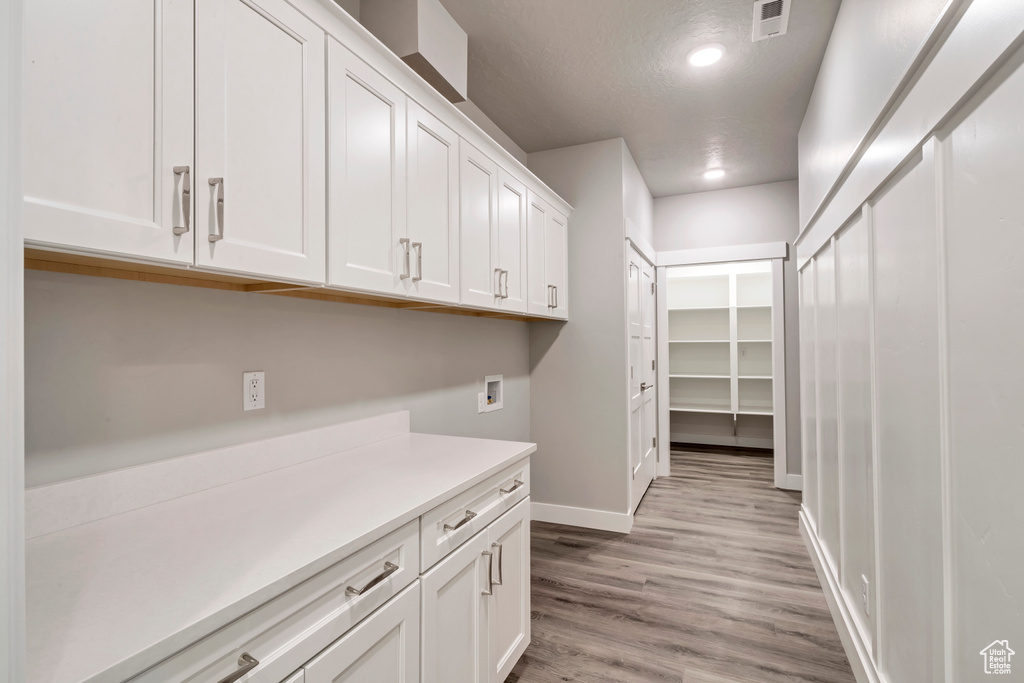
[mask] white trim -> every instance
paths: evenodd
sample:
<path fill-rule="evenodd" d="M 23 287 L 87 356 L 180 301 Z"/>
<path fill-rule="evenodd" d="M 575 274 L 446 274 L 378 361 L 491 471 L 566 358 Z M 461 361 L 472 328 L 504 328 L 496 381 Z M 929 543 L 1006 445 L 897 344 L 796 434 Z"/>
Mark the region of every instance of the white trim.
<path fill-rule="evenodd" d="M 862 215 L 865 222 L 868 261 L 869 351 L 869 376 L 871 434 L 872 492 L 873 566 L 875 586 L 872 595 L 871 617 L 874 630 L 872 650 L 877 661 L 882 661 L 882 634 L 883 628 L 880 613 L 882 604 L 882 586 L 881 547 L 880 539 L 881 533 L 879 453 L 880 437 L 877 392 L 877 356 L 875 310 L 875 235 L 873 205 L 865 203 L 862 208 Z"/>
<path fill-rule="evenodd" d="M 805 512 L 802 508 L 799 514 L 799 527 L 822 588 L 836 627 L 854 675 L 858 683 L 887 683 L 887 679 L 879 672 L 869 653 L 869 649 L 864 642 L 854 617 L 854 612 L 846 601 L 845 593 L 840 589 L 838 580 L 831 568 L 826 556 L 815 533 L 811 529 Z"/>
<path fill-rule="evenodd" d="M 628 513 L 621 513 L 592 509 L 535 502 L 531 502 L 531 521 L 547 522 L 627 534 L 633 529 L 633 515 Z"/>
<path fill-rule="evenodd" d="M 21 122 L 22 0 L 0 0 L 0 290 L 3 294 L 0 300 L 0 681 L 23 681 L 25 675 L 24 439 L 24 358 L 23 257 L 21 163 Z"/>
<path fill-rule="evenodd" d="M 802 475 L 791 474 L 787 474 L 784 484 L 785 485 L 778 487 L 787 490 L 802 491 L 803 486 L 802 481 Z"/>
<path fill-rule="evenodd" d="M 671 443 L 670 428 L 671 414 L 668 409 L 670 402 L 669 388 L 670 384 L 669 373 L 668 315 L 667 302 L 667 270 L 663 267 L 656 267 L 656 278 L 658 286 L 657 307 L 657 362 L 658 422 L 658 457 L 656 471 L 658 477 L 671 475 Z"/>
<path fill-rule="evenodd" d="M 26 535 L 29 539 L 180 497 L 311 460 L 410 433 L 410 411 L 400 411 L 380 416 L 221 448 L 31 489 L 25 495 Z"/>
<path fill-rule="evenodd" d="M 724 435 L 710 435 L 674 433 L 670 435 L 670 443 L 684 444 L 711 445 L 746 448 L 771 449 L 775 446 L 772 438 Z"/>
<path fill-rule="evenodd" d="M 789 252 L 789 245 L 785 242 L 774 242 L 731 246 L 667 251 L 657 252 L 657 266 L 693 265 L 698 264 L 756 260 L 783 259 L 787 257 Z"/>
<path fill-rule="evenodd" d="M 773 368 L 772 372 L 773 404 L 774 468 L 775 487 L 786 488 L 788 473 L 788 453 L 786 397 L 787 393 L 785 313 L 784 272 L 784 261 L 780 259 L 772 259 L 773 285 L 773 303 L 772 310 L 773 332 Z"/>
<path fill-rule="evenodd" d="M 658 252 L 648 243 L 641 236 L 637 235 L 636 237 L 628 236 L 625 239 L 650 266 L 656 267 L 656 263 Z M 632 225 L 632 221 L 626 217 L 627 224 Z M 629 234 L 628 227 L 627 234 Z"/>

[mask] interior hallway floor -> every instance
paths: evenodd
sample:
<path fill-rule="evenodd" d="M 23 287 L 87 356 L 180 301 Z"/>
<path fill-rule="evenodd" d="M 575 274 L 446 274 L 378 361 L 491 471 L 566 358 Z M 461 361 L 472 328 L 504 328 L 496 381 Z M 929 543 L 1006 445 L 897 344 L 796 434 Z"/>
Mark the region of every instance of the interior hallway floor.
<path fill-rule="evenodd" d="M 655 480 L 638 508 L 632 533 L 625 535 L 538 522 L 532 524 L 532 643 L 505 683 L 585 682 L 596 683 L 684 682 L 689 683 L 851 682 L 855 681 L 798 528 L 799 494 L 774 489 L 772 458 L 740 452 L 699 453 L 673 449 L 671 476 Z"/>

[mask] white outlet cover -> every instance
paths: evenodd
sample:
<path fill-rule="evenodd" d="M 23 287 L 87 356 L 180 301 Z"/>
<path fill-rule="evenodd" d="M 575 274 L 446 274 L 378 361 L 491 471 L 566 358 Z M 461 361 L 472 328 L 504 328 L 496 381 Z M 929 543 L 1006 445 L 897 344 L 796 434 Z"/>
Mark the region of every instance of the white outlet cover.
<path fill-rule="evenodd" d="M 246 411 L 265 408 L 265 371 L 243 372 L 243 409 Z"/>
<path fill-rule="evenodd" d="M 486 393 L 481 391 L 478 395 L 478 413 L 482 413 L 486 411 Z"/>

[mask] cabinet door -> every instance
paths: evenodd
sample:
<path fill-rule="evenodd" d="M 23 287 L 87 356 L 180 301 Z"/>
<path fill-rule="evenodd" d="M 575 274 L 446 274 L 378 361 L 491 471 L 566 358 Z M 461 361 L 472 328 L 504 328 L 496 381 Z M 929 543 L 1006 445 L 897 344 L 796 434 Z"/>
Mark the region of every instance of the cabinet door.
<path fill-rule="evenodd" d="M 422 683 L 484 683 L 488 681 L 487 624 L 487 606 L 489 583 L 487 576 L 493 556 L 489 555 L 486 529 L 470 540 L 422 576 Z"/>
<path fill-rule="evenodd" d="M 494 585 L 490 604 L 488 608 L 489 672 L 489 683 L 503 683 L 530 642 L 530 520 L 529 513 L 530 499 L 527 498 L 493 523 L 488 530 L 488 540 L 493 559 L 492 578 Z"/>
<path fill-rule="evenodd" d="M 452 130 L 414 102 L 408 101 L 408 232 L 412 253 L 412 277 L 408 279 L 411 293 L 417 297 L 455 303 L 459 302 L 459 138 Z"/>
<path fill-rule="evenodd" d="M 187 176 L 174 170 L 188 168 L 193 185 L 193 9 L 192 0 L 75 2 L 70 0 L 33 0 L 24 6 L 23 167 L 25 237 L 28 242 L 172 262 L 191 263 L 194 257 L 191 224 L 182 193 Z"/>
<path fill-rule="evenodd" d="M 305 683 L 420 683 L 419 648 L 420 642 L 419 623 L 420 585 L 415 583 L 327 648 L 304 667 Z"/>
<path fill-rule="evenodd" d="M 496 200 L 498 192 L 498 168 L 492 160 L 462 140 L 460 146 L 460 273 L 463 304 L 481 307 L 494 308 L 497 300 L 499 267 L 496 260 L 495 238 L 497 215 Z"/>
<path fill-rule="evenodd" d="M 325 94 L 324 33 L 284 0 L 197 0 L 196 127 L 196 266 L 285 279 L 323 283 L 325 272 Z"/>
<path fill-rule="evenodd" d="M 398 293 L 405 291 L 404 281 L 411 278 L 411 251 L 406 238 L 405 212 L 406 144 L 406 96 L 401 90 L 332 38 L 329 42 L 330 208 L 329 284 L 377 292 Z"/>
<path fill-rule="evenodd" d="M 552 297 L 547 278 L 546 257 L 547 223 L 549 214 L 552 210 L 548 203 L 531 191 L 527 194 L 529 200 L 527 225 L 528 263 L 528 311 L 531 315 L 550 316 Z"/>
<path fill-rule="evenodd" d="M 552 288 L 551 294 L 550 315 L 562 319 L 568 319 L 567 239 L 567 217 L 553 209 L 548 213 L 545 232 L 545 265 L 547 282 Z"/>
<path fill-rule="evenodd" d="M 527 256 L 526 231 L 527 219 L 527 195 L 525 185 L 503 170 L 499 170 L 498 197 L 497 236 L 493 243 L 497 250 L 495 257 L 500 273 L 498 296 L 495 300 L 497 308 L 517 312 L 526 312 L 527 297 L 525 271 Z"/>

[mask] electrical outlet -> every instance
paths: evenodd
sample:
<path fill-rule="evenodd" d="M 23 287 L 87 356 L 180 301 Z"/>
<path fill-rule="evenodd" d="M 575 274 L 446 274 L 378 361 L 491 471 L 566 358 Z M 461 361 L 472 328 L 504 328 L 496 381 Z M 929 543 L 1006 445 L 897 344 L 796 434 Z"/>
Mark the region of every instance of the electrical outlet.
<path fill-rule="evenodd" d="M 870 585 L 865 574 L 861 576 L 862 588 L 862 601 L 865 615 L 870 616 Z"/>
<path fill-rule="evenodd" d="M 265 408 L 265 373 L 261 371 L 243 373 L 243 407 L 245 411 Z"/>
<path fill-rule="evenodd" d="M 478 395 L 478 413 L 483 413 L 486 409 L 486 393 L 481 391 Z"/>

